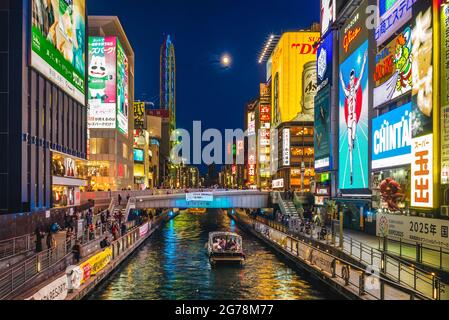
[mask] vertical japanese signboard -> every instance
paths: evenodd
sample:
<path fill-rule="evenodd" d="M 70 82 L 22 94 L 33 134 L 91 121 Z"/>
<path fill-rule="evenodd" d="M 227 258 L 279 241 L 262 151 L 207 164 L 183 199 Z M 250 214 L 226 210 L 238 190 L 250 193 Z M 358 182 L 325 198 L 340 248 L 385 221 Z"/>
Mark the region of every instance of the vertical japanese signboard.
<path fill-rule="evenodd" d="M 290 129 L 286 128 L 287 129 L 283 129 L 283 146 L 282 150 L 283 158 L 283 166 L 290 166 Z"/>
<path fill-rule="evenodd" d="M 321 10 L 320 15 L 321 19 L 321 35 L 325 35 L 326 33 L 330 28 L 331 24 L 335 21 L 336 15 L 336 0 L 321 0 Z"/>
<path fill-rule="evenodd" d="M 142 130 L 146 129 L 145 118 L 145 103 L 143 102 L 134 102 L 134 129 L 137 130 Z"/>
<path fill-rule="evenodd" d="M 417 208 L 426 208 L 430 209 L 434 207 L 433 172 L 434 168 L 433 147 L 434 142 L 433 131 L 433 78 L 434 74 L 433 65 L 433 46 L 432 1 L 417 1 L 413 7 L 412 34 L 412 110 L 413 114 L 412 119 L 412 143 L 411 206 Z"/>
<path fill-rule="evenodd" d="M 446 4 L 441 7 L 441 19 L 440 23 L 441 29 L 441 61 L 440 65 L 441 77 L 441 89 L 440 93 L 441 103 L 441 177 L 442 184 L 449 184 L 449 4 Z"/>
<path fill-rule="evenodd" d="M 125 135 L 128 135 L 128 128 L 129 106 L 128 78 L 129 74 L 129 68 L 128 59 L 122 46 L 118 40 L 117 42 L 117 129 Z"/>
<path fill-rule="evenodd" d="M 412 146 L 412 163 L 411 168 L 412 172 L 411 187 L 411 206 L 419 208 L 433 208 L 433 163 L 432 159 L 433 155 L 433 134 L 413 139 Z"/>
<path fill-rule="evenodd" d="M 116 121 L 116 108 L 117 104 L 116 93 L 116 66 L 117 58 L 116 54 L 117 42 L 116 37 L 89 37 L 89 56 L 88 79 L 88 102 L 89 106 L 88 119 L 88 129 L 114 129 Z"/>

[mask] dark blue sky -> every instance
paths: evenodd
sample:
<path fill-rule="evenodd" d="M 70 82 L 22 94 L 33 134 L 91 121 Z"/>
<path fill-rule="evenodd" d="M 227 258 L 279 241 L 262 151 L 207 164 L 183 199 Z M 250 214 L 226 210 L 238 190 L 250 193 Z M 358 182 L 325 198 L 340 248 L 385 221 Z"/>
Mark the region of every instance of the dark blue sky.
<path fill-rule="evenodd" d="M 177 125 L 190 131 L 193 120 L 203 120 L 203 128 L 216 128 L 222 130 L 229 128 L 243 128 L 243 110 L 245 103 L 258 95 L 259 83 L 264 77 L 264 68 L 257 64 L 258 55 L 267 36 L 272 33 L 279 34 L 284 31 L 309 27 L 312 22 L 319 22 L 319 0 L 146 0 L 87 0 L 88 15 L 118 15 L 135 53 L 135 98 L 137 99 L 158 97 L 159 93 L 159 55 L 163 34 L 171 34 L 175 45 L 177 64 Z M 232 55 L 233 65 L 229 70 L 223 70 L 214 62 L 224 51 Z"/>

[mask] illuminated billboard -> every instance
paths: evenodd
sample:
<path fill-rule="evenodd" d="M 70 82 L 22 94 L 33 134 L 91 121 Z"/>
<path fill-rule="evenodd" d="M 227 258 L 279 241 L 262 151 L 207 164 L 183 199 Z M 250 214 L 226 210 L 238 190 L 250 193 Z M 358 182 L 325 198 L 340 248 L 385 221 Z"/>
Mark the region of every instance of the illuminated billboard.
<path fill-rule="evenodd" d="M 412 144 L 412 164 L 411 168 L 412 172 L 411 185 L 411 206 L 419 208 L 433 208 L 433 159 L 432 161 L 433 153 L 433 136 L 431 133 L 430 135 L 414 138 Z"/>
<path fill-rule="evenodd" d="M 129 89 L 128 85 L 129 68 L 128 59 L 119 41 L 117 41 L 117 128 L 122 134 L 128 135 L 128 123 L 129 101 Z"/>
<path fill-rule="evenodd" d="M 441 7 L 440 26 L 441 24 L 441 51 L 440 55 L 441 59 L 440 65 L 441 75 L 441 89 L 440 93 L 441 101 L 441 142 L 441 184 L 449 184 L 449 4 L 446 4 Z"/>
<path fill-rule="evenodd" d="M 370 18 L 367 13 L 367 0 L 364 0 L 358 7 L 358 8 L 351 16 L 347 21 L 347 23 L 341 28 L 342 32 L 340 38 L 339 48 L 340 52 L 339 57 L 340 64 L 353 54 L 352 53 L 363 45 L 369 37 L 369 33 L 367 28 L 366 23 Z"/>
<path fill-rule="evenodd" d="M 419 1 L 414 6 L 413 10 L 412 33 L 412 82 L 413 124 L 413 137 L 417 137 L 429 134 L 433 132 L 433 37 L 432 14 L 432 6 L 431 2 L 423 1 Z"/>
<path fill-rule="evenodd" d="M 378 24 L 375 30 L 375 38 L 378 46 L 387 40 L 396 32 L 409 21 L 412 17 L 412 10 L 414 3 L 419 0 L 378 0 L 379 14 Z"/>
<path fill-rule="evenodd" d="M 101 128 L 108 129 L 114 129 L 116 121 L 116 107 L 117 103 L 116 96 L 116 55 L 117 41 L 115 37 L 89 37 L 89 54 L 88 83 L 88 103 L 89 107 L 88 118 L 88 129 L 97 129 Z"/>
<path fill-rule="evenodd" d="M 317 91 L 320 91 L 321 89 L 329 84 L 332 85 L 333 48 L 333 31 L 324 38 L 319 47 L 317 53 Z"/>
<path fill-rule="evenodd" d="M 144 150 L 140 149 L 134 149 L 133 156 L 134 154 L 134 161 L 137 162 L 144 162 Z"/>
<path fill-rule="evenodd" d="M 134 102 L 134 129 L 137 130 L 142 130 L 146 129 L 145 104 L 144 102 Z"/>
<path fill-rule="evenodd" d="M 314 114 L 315 118 L 314 125 L 314 137 L 315 159 L 315 169 L 319 169 L 323 170 L 330 167 L 330 152 L 331 150 L 330 139 L 330 88 L 331 87 L 327 86 L 323 90 L 316 95 L 315 100 L 315 110 Z"/>
<path fill-rule="evenodd" d="M 369 184 L 368 165 L 368 127 L 369 87 L 368 76 L 369 72 L 368 63 L 368 39 L 363 44 L 352 53 L 340 66 L 339 101 L 339 189 L 367 189 Z"/>
<path fill-rule="evenodd" d="M 412 37 L 411 28 L 408 27 L 376 54 L 373 78 L 374 76 L 374 83 L 373 106 L 377 107 L 386 103 L 412 90 Z"/>
<path fill-rule="evenodd" d="M 283 130 L 283 134 L 282 143 L 283 147 L 282 148 L 282 152 L 283 166 L 290 166 L 291 159 L 290 150 L 291 145 L 290 142 L 290 135 L 291 137 L 290 129 L 286 128 L 284 129 Z"/>
<path fill-rule="evenodd" d="M 412 139 L 411 120 L 412 116 L 411 114 L 412 108 L 411 103 L 407 103 L 407 104 L 372 120 L 372 169 L 378 169 L 409 164 L 411 163 L 411 149 Z"/>
<path fill-rule="evenodd" d="M 86 31 L 85 23 L 86 17 L 85 0 L 54 0 L 50 1 L 36 0 L 31 0 L 31 14 L 32 18 L 31 33 L 31 66 L 42 74 L 83 105 L 85 104 L 85 40 Z"/>
<path fill-rule="evenodd" d="M 435 166 L 435 162 L 433 153 L 434 149 L 433 120 L 434 104 L 433 95 L 433 78 L 434 74 L 433 57 L 433 21 L 432 2 L 424 1 L 417 1 L 413 7 L 412 30 L 412 45 L 412 110 L 413 114 L 412 123 L 412 166 L 411 181 L 412 187 L 411 202 L 411 206 L 418 208 L 434 208 L 433 179 L 433 171 Z"/>
<path fill-rule="evenodd" d="M 319 32 L 289 32 L 283 34 L 276 48 L 273 53 L 272 70 L 272 124 L 276 126 L 283 122 L 287 122 L 292 120 L 302 112 L 302 105 L 304 101 L 303 74 L 305 65 L 310 62 L 315 62 L 316 58 L 317 48 L 313 46 L 320 38 Z"/>
<path fill-rule="evenodd" d="M 321 10 L 320 14 L 321 22 L 321 35 L 325 35 L 326 33 L 329 29 L 331 25 L 335 20 L 336 16 L 336 0 L 321 0 Z"/>
<path fill-rule="evenodd" d="M 255 112 L 250 112 L 247 114 L 248 122 L 247 135 L 250 136 L 254 136 L 256 133 L 256 117 Z"/>

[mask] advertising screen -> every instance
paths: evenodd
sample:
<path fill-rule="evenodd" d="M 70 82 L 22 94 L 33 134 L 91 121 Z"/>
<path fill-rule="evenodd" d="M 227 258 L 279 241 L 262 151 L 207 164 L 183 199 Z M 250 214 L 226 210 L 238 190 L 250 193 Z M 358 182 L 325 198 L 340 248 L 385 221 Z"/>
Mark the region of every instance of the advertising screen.
<path fill-rule="evenodd" d="M 145 112 L 145 103 L 143 102 L 134 102 L 134 129 L 139 129 L 141 130 L 146 129 Z"/>
<path fill-rule="evenodd" d="M 129 69 L 128 60 L 125 54 L 124 50 L 119 41 L 117 41 L 117 128 L 122 134 L 128 135 L 128 116 L 129 112 L 128 79 L 128 75 Z"/>
<path fill-rule="evenodd" d="M 116 120 L 116 107 L 117 103 L 116 96 L 116 44 L 117 42 L 115 37 L 89 37 L 89 57 L 88 80 L 88 102 L 89 106 L 88 119 L 88 129 L 95 129 L 103 128 L 107 129 L 114 129 Z"/>
<path fill-rule="evenodd" d="M 449 4 L 446 4 L 441 7 L 441 15 L 440 19 L 441 31 L 441 54 L 440 52 L 441 62 L 440 64 L 441 68 L 441 130 L 441 184 L 449 184 Z"/>
<path fill-rule="evenodd" d="M 412 142 L 411 129 L 411 112 L 412 108 L 411 103 L 409 103 L 372 120 L 372 168 L 377 169 L 402 165 L 409 164 L 411 163 L 411 146 Z"/>
<path fill-rule="evenodd" d="M 312 63 L 312 68 L 307 70 L 315 70 L 315 65 L 317 49 L 313 46 L 320 38 L 320 32 L 287 32 L 282 37 L 273 53 L 272 74 L 272 124 L 275 126 L 282 122 L 287 122 L 292 120 L 302 112 L 305 96 L 305 89 L 303 85 L 304 80 L 303 77 L 307 63 Z"/>
<path fill-rule="evenodd" d="M 433 208 L 433 159 L 432 161 L 433 153 L 433 134 L 428 135 L 413 139 L 412 146 L 412 163 L 411 168 L 412 172 L 411 187 L 411 206 L 419 208 Z"/>
<path fill-rule="evenodd" d="M 256 133 L 256 119 L 255 112 L 250 112 L 247 114 L 248 120 L 248 128 L 247 135 L 250 136 L 254 136 Z"/>
<path fill-rule="evenodd" d="M 379 22 L 375 30 L 375 37 L 378 47 L 387 40 L 404 25 L 408 21 L 412 18 L 412 10 L 414 3 L 419 0 L 378 0 L 379 12 Z"/>
<path fill-rule="evenodd" d="M 283 166 L 290 166 L 290 146 L 291 148 L 290 141 L 290 129 L 283 129 L 283 146 L 282 150 Z"/>
<path fill-rule="evenodd" d="M 31 0 L 32 7 L 31 46 L 31 66 L 60 87 L 63 90 L 79 102 L 85 104 L 85 38 L 86 31 L 85 23 L 86 17 L 85 0 L 53 0 L 49 1 L 39 0 Z"/>
<path fill-rule="evenodd" d="M 409 26 L 381 50 L 377 54 L 375 59 L 374 82 L 373 106 L 377 107 L 386 103 L 412 90 L 412 39 L 411 28 Z"/>
<path fill-rule="evenodd" d="M 336 0 L 321 0 L 321 10 L 320 14 L 321 20 L 321 34 L 324 35 L 329 29 L 331 24 L 335 21 L 336 15 Z"/>
<path fill-rule="evenodd" d="M 319 91 L 328 84 L 332 84 L 332 62 L 333 56 L 332 52 L 333 46 L 333 33 L 331 32 L 325 37 L 323 41 L 320 45 L 317 52 L 317 91 Z"/>
<path fill-rule="evenodd" d="M 340 51 L 339 58 L 340 64 L 347 59 L 356 50 L 368 39 L 369 35 L 366 22 L 371 18 L 368 16 L 367 11 L 368 0 L 364 0 L 358 7 L 358 8 L 351 16 L 347 21 L 347 23 L 343 26 L 342 31 L 340 38 L 339 51 Z M 371 0 L 368 2 L 372 2 Z"/>
<path fill-rule="evenodd" d="M 417 1 L 413 8 L 412 35 L 412 89 L 413 119 L 412 123 L 413 129 L 413 138 L 433 133 L 433 36 L 432 13 L 432 3 L 429 1 Z"/>
<path fill-rule="evenodd" d="M 368 101 L 369 93 L 367 56 L 368 52 L 368 40 L 367 40 L 357 49 L 340 65 L 339 104 L 339 185 L 340 189 L 364 189 L 368 188 L 368 110 L 369 105 Z"/>
<path fill-rule="evenodd" d="M 315 113 L 314 111 L 315 119 L 314 123 L 315 129 L 314 139 L 315 153 L 315 169 L 324 169 L 330 167 L 330 153 L 331 149 L 330 144 L 330 87 L 326 85 L 326 88 L 321 91 L 316 95 L 315 100 Z"/>
<path fill-rule="evenodd" d="M 139 162 L 144 162 L 144 150 L 140 149 L 134 149 L 134 161 Z"/>

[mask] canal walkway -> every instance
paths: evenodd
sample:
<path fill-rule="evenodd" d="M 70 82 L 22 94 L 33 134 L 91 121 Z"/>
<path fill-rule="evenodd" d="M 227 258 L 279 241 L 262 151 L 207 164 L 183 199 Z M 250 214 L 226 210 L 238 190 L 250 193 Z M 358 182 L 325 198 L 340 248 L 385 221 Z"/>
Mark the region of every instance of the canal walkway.
<path fill-rule="evenodd" d="M 85 257 L 78 263 L 72 261 L 69 266 L 54 274 L 44 282 L 42 282 L 27 291 L 13 297 L 14 300 L 76 300 L 81 299 L 90 292 L 104 279 L 111 273 L 148 238 L 151 234 L 172 217 L 167 214 L 162 215 L 133 228 L 124 235 L 104 248 L 93 251 L 91 254 Z"/>
<path fill-rule="evenodd" d="M 344 294 L 350 296 L 352 292 L 353 298 L 369 300 L 433 299 L 434 291 L 423 290 L 423 284 L 419 283 L 413 287 L 404 285 L 394 279 L 387 276 L 379 270 L 365 267 L 361 264 L 356 264 L 351 257 L 345 259 L 336 255 L 327 246 L 316 246 L 312 242 L 289 233 L 287 228 L 281 225 L 277 225 L 270 221 L 265 221 L 259 218 L 255 218 L 242 211 L 237 211 L 235 215 L 238 222 L 247 226 L 254 234 L 285 255 L 291 260 L 297 263 L 302 268 L 304 268 Z M 404 275 L 403 266 L 399 266 L 400 275 Z M 383 261 L 389 266 L 392 261 L 387 259 Z M 415 276 L 415 280 L 420 279 Z"/>

